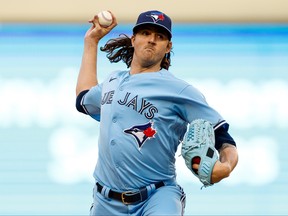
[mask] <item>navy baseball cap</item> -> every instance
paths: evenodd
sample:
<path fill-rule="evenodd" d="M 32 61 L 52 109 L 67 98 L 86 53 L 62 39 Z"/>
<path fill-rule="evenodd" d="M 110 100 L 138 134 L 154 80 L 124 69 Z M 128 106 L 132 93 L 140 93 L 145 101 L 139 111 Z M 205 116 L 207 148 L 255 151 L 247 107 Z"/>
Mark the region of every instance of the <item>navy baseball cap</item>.
<path fill-rule="evenodd" d="M 135 25 L 133 29 L 133 33 L 135 33 L 138 27 L 149 24 L 158 26 L 165 30 L 168 34 L 170 40 L 172 37 L 172 29 L 171 31 L 172 23 L 170 17 L 169 17 L 165 14 L 162 12 L 155 10 L 151 10 L 153 11 L 147 11 L 140 14 Z"/>

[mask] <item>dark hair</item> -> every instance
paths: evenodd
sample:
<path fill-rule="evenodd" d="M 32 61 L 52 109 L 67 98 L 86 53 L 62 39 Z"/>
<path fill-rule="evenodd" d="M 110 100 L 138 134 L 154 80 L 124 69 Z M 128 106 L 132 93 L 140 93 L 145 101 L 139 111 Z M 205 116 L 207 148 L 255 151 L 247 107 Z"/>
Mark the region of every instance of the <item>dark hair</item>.
<path fill-rule="evenodd" d="M 105 52 L 107 53 L 107 57 L 111 63 L 116 63 L 122 60 L 127 66 L 128 69 L 131 65 L 132 60 L 134 51 L 134 47 L 132 47 L 131 38 L 124 34 L 120 34 L 118 38 L 108 40 L 104 47 L 100 47 L 100 50 Z M 168 70 L 169 66 L 171 65 L 171 61 L 170 56 L 171 56 L 170 52 L 166 54 L 165 53 L 164 59 L 163 57 L 160 67 Z"/>

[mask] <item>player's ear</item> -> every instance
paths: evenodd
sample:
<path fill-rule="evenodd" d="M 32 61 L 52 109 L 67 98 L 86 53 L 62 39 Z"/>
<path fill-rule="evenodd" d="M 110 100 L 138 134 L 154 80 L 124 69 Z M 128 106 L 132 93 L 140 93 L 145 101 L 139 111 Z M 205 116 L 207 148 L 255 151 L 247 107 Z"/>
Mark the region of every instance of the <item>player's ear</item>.
<path fill-rule="evenodd" d="M 132 35 L 131 37 L 131 41 L 132 47 L 134 47 L 135 35 Z"/>
<path fill-rule="evenodd" d="M 169 41 L 166 48 L 166 53 L 169 53 L 171 51 L 172 47 L 172 43 L 173 42 Z"/>

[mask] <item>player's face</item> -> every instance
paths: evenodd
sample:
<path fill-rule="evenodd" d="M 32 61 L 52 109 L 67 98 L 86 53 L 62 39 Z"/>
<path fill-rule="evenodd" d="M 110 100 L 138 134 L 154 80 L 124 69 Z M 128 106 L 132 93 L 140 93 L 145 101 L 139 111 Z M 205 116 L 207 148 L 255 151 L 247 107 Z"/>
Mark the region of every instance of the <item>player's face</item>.
<path fill-rule="evenodd" d="M 148 68 L 154 67 L 160 69 L 160 65 L 163 58 L 164 58 L 165 54 L 170 52 L 172 47 L 172 43 L 168 38 L 167 34 L 160 29 L 156 27 L 152 26 L 145 26 L 145 28 L 139 29 L 136 34 L 131 37 L 132 47 L 133 45 L 134 49 L 133 61 L 137 61 L 138 64 L 144 68 L 150 67 Z"/>

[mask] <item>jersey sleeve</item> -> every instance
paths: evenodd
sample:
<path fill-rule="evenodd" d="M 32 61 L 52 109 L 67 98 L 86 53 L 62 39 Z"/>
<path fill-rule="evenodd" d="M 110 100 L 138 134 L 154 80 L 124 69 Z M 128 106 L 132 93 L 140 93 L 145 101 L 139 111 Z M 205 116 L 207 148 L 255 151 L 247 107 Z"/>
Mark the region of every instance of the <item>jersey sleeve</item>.
<path fill-rule="evenodd" d="M 210 121 L 213 125 L 215 133 L 215 145 L 216 149 L 220 149 L 224 143 L 228 143 L 236 146 L 235 142 L 228 132 L 229 125 L 217 111 L 208 104 L 203 94 L 198 90 L 189 84 L 181 93 L 181 97 L 180 97 L 183 102 L 183 104 L 180 103 L 179 109 L 181 114 L 182 114 L 185 121 L 189 123 L 196 119 L 204 119 Z"/>
<path fill-rule="evenodd" d="M 199 90 L 192 86 L 191 85 L 187 85 L 182 91 L 180 94 L 180 103 L 178 104 L 178 108 L 181 115 L 184 120 L 189 123 L 196 119 L 204 119 L 209 121 L 215 126 L 220 126 L 220 125 L 225 123 L 223 117 L 213 108 L 208 104 L 204 96 Z"/>
<path fill-rule="evenodd" d="M 98 121 L 100 121 L 101 105 L 101 98 L 102 88 L 102 84 L 98 84 L 90 89 L 89 91 L 85 91 L 80 93 L 76 100 L 76 104 L 77 110 L 81 112 L 89 115 L 94 119 Z"/>

